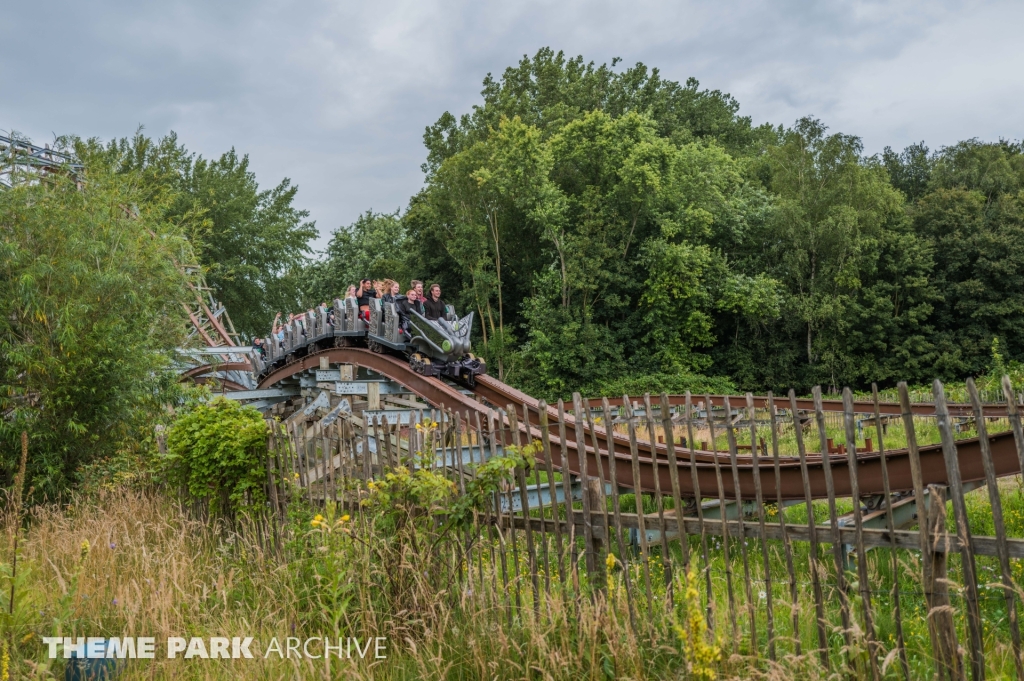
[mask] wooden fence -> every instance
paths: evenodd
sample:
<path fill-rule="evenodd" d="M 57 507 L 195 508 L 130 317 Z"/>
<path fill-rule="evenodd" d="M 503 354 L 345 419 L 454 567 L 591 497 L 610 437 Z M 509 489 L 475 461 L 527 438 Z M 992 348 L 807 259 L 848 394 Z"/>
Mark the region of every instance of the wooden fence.
<path fill-rule="evenodd" d="M 906 414 L 887 420 L 879 416 L 876 390 L 874 414 L 855 414 L 850 391 L 843 392 L 845 410 L 834 419 L 819 408 L 810 413 L 798 411 L 793 396 L 770 399 L 771 408 L 755 409 L 750 395 L 738 397 L 720 413 L 698 412 L 699 397 L 672 412 L 666 396 L 640 405 L 605 400 L 600 410 L 587 409 L 577 394 L 571 404 L 558 403 L 558 420 L 549 424 L 543 403 L 538 442 L 524 442 L 526 405 L 507 405 L 484 416 L 423 409 L 406 422 L 346 415 L 309 423 L 299 415 L 274 423 L 267 462 L 269 505 L 283 517 L 290 496 L 289 481 L 297 481 L 307 504 L 333 502 L 355 511 L 379 477 L 399 466 L 424 466 L 446 476 L 463 492 L 483 462 L 514 450 L 531 453 L 536 463 L 515 468 L 514 479 L 479 512 L 465 558 L 468 565 L 499 572 L 509 608 L 538 607 L 545 595 L 559 589 L 599 592 L 608 586 L 608 572 L 621 578 L 633 628 L 641 627 L 645 614 L 676 605 L 682 573 L 694 575 L 708 629 L 732 653 L 776 660 L 785 655 L 818 655 L 823 666 L 870 678 L 980 678 L 1013 674 L 1024 679 L 1018 618 L 1024 563 L 1024 499 L 1018 478 L 996 479 L 987 437 L 995 427 L 1013 431 L 1019 457 L 1024 463 L 1024 433 L 1014 395 L 1006 378 L 1007 418 L 985 419 L 974 383 L 967 383 L 975 417 L 967 429 L 979 437 L 986 480 L 975 492 L 964 487 L 957 462 L 957 442 L 966 432 L 947 412 L 942 384 L 935 382 L 935 418 L 912 416 L 905 386 L 898 393 Z M 799 456 L 805 495 L 799 502 L 763 496 L 760 473 L 755 475 L 756 501 L 728 497 L 722 482 L 729 475 L 739 490 L 738 456 L 753 456 L 754 466 L 773 461 L 774 489 L 781 489 L 779 458 Z M 637 442 L 659 439 L 667 444 L 668 460 L 653 459 L 655 490 L 640 495 L 622 486 L 596 435 L 602 427 L 627 433 L 634 480 L 641 479 Z M 805 463 L 810 454 L 837 450 L 847 456 L 853 495 L 836 498 L 828 456 L 823 457 L 828 499 L 813 500 Z M 681 497 L 678 474 L 663 490 L 657 466 L 679 472 L 679 461 L 694 463 L 694 445 L 713 447 L 716 488 L 702 490 L 693 472 L 694 499 Z M 880 452 L 885 495 L 861 498 L 856 480 L 857 454 L 866 450 Z M 948 485 L 923 485 L 918 450 L 930 436 L 942 444 Z M 890 491 L 885 452 L 908 448 L 914 480 L 912 493 L 896 494 Z M 572 476 L 565 456 L 553 456 L 549 435 L 600 451 L 594 471 L 581 456 L 582 471 Z M 745 420 L 731 417 L 746 408 Z"/>

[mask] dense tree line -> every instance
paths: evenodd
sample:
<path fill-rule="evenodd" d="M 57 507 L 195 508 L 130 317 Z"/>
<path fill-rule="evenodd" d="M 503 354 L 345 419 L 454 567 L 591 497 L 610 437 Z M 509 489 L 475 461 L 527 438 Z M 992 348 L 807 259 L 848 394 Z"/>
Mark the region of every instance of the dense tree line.
<path fill-rule="evenodd" d="M 286 178 L 270 189 L 261 189 L 245 155 L 239 156 L 233 148 L 212 160 L 188 151 L 173 132 L 156 141 L 138 132 L 131 138 L 116 139 L 104 145 L 97 140 L 77 141 L 77 155 L 93 164 L 133 177 L 148 201 L 162 201 L 167 220 L 189 224 L 189 237 L 208 282 L 228 311 L 235 326 L 246 341 L 262 333 L 277 311 L 299 308 L 300 277 L 311 253 L 309 242 L 318 234 L 308 212 L 293 206 L 298 188 Z"/>
<path fill-rule="evenodd" d="M 478 312 L 479 344 L 496 374 L 537 394 L 563 397 L 573 390 L 614 391 L 626 380 L 635 387 L 676 389 L 708 385 L 703 375 L 727 376 L 735 385 L 753 390 L 853 385 L 962 378 L 988 369 L 997 337 L 1008 359 L 1024 358 L 1024 242 L 1021 238 L 1024 162 L 1021 144 L 970 140 L 933 152 L 922 144 L 867 157 L 857 136 L 832 132 L 811 117 L 787 127 L 753 126 L 728 94 L 670 81 L 641 64 L 622 70 L 543 49 L 500 75 L 485 78 L 481 103 L 459 118 L 447 112 L 426 130 L 425 184 L 402 215 L 365 213 L 354 225 L 337 230 L 323 259 L 313 266 L 313 298 L 335 295 L 360 276 L 409 275 L 438 282 L 460 308 Z"/>

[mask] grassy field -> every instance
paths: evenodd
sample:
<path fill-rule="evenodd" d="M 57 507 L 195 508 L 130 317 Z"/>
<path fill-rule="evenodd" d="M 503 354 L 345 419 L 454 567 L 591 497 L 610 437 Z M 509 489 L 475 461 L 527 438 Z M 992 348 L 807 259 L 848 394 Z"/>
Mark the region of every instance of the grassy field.
<path fill-rule="evenodd" d="M 523 531 L 500 533 L 476 513 L 453 523 L 466 499 L 441 473 L 423 470 L 373 482 L 367 503 L 356 510 L 310 505 L 292 484 L 286 518 L 240 515 L 233 519 L 209 519 L 205 508 L 189 508 L 174 491 L 129 474 L 123 483 L 92 484 L 70 504 L 34 507 L 19 525 L 7 520 L 0 572 L 0 678 L 63 678 L 64 659 L 48 659 L 44 636 L 155 637 L 156 658 L 121 662 L 118 679 L 710 679 L 871 678 L 856 571 L 846 572 L 854 627 L 844 636 L 835 564 L 829 545 L 820 546 L 819 567 L 828 652 L 820 656 L 809 545 L 793 542 L 796 601 L 792 600 L 783 542 L 767 541 L 767 567 L 758 540 L 731 541 L 728 552 L 721 537 L 689 537 L 690 571 L 684 571 L 678 542 L 665 557 L 656 542 L 646 567 L 634 548 L 622 553 L 614 540 L 591 577 L 582 564 L 582 542 L 577 537 L 567 552 L 580 562 L 579 571 L 567 570 L 552 535 L 535 536 L 538 572 L 535 584 Z M 866 556 L 878 657 L 886 678 L 904 678 L 897 652 L 896 600 L 898 596 L 910 678 L 931 677 L 932 663 L 919 556 L 913 551 L 896 552 L 875 548 Z M 986 666 L 997 677 L 1013 672 L 1006 607 L 995 559 L 979 557 Z M 253 637 L 253 659 L 168 659 L 168 637 Z M 1019 477 L 999 482 L 1008 536 L 1024 538 L 1024 494 Z M 986 490 L 980 489 L 966 497 L 974 535 L 994 533 Z M 385 655 L 323 655 L 322 639 L 358 640 L 357 649 L 380 637 Z M 952 597 L 961 645 L 967 647 L 959 556 L 949 560 Z M 901 422 L 893 421 L 884 438 L 888 449 L 905 444 Z M 787 523 L 807 525 L 807 509 L 801 503 L 783 510 Z M 768 604 L 774 609 L 775 660 L 769 659 Z M 796 453 L 792 426 L 779 436 L 782 453 Z M 916 429 L 923 445 L 939 438 L 923 418 Z M 314 642 L 306 653 L 287 655 L 288 640 Z M 813 506 L 816 522 L 828 522 L 827 501 Z M 842 442 L 841 422 L 828 423 L 828 436 Z M 636 510 L 632 494 L 619 497 L 622 511 Z M 1013 561 L 1016 583 L 1024 583 L 1024 561 Z M 849 512 L 851 500 L 839 499 L 838 513 Z M 778 508 L 768 506 L 769 522 L 779 522 Z M 645 511 L 656 511 L 653 498 L 643 497 Z M 547 478 L 534 470 L 533 483 Z M 818 443 L 813 429 L 805 441 Z"/>
<path fill-rule="evenodd" d="M 167 660 L 158 642 L 157 659 L 129 661 L 119 679 L 445 678 L 675 678 L 686 665 L 685 646 L 667 612 L 634 634 L 622 599 L 608 601 L 576 597 L 572 589 L 555 589 L 536 612 L 529 605 L 528 580 L 518 579 L 524 606 L 511 606 L 487 549 L 473 554 L 486 564 L 468 562 L 460 556 L 461 534 L 418 549 L 399 541 L 384 517 L 327 517 L 320 523 L 298 504 L 283 531 L 280 557 L 252 522 L 233 527 L 194 520 L 185 510 L 162 493 L 116 490 L 68 507 L 36 509 L 20 539 L 14 613 L 3 619 L 13 678 L 61 678 L 63 660 L 48 660 L 42 636 L 154 636 L 159 643 L 169 636 L 253 636 L 255 660 Z M 262 652 L 273 636 L 283 641 L 288 637 L 387 637 L 386 660 L 283 660 L 273 653 L 264 658 Z M 2 567 L 9 578 L 10 561 Z"/>
<path fill-rule="evenodd" d="M 42 636 L 154 636 L 160 643 L 169 636 L 253 636 L 255 660 L 167 659 L 159 642 L 156 659 L 127 661 L 119 679 L 241 678 L 514 679 L 827 678 L 841 672 L 850 659 L 862 675 L 867 674 L 864 634 L 855 630 L 852 648 L 844 648 L 830 553 L 822 549 L 831 673 L 814 653 L 816 634 L 807 545 L 794 544 L 800 629 L 792 631 L 789 589 L 780 542 L 769 542 L 778 662 L 767 661 L 766 592 L 760 550 L 752 540 L 747 547 L 757 638 L 752 647 L 743 563 L 734 542 L 727 568 L 720 538 L 709 537 L 713 627 L 706 635 L 701 628 L 707 597 L 705 575 L 696 570 L 688 584 L 675 551 L 674 608 L 667 607 L 665 572 L 656 548 L 651 564 L 652 603 L 645 600 L 640 562 L 630 562 L 635 628 L 631 625 L 621 560 L 614 560 L 604 591 L 590 595 L 584 570 L 563 582 L 552 567 L 535 607 L 525 551 L 507 554 L 507 575 L 501 570 L 501 542 L 484 539 L 467 546 L 465 533 L 420 525 L 413 534 L 395 525 L 393 515 L 367 510 L 351 518 L 332 508 L 318 521 L 312 509 L 295 502 L 276 549 L 269 525 L 240 520 L 236 525 L 198 520 L 164 492 L 115 488 L 66 506 L 35 509 L 19 539 L 14 612 L 8 616 L 8 593 L 2 596 L 4 632 L 13 678 L 61 678 L 63 660 L 48 660 Z M 900 551 L 898 583 L 912 679 L 930 675 L 929 643 L 916 554 Z M 386 659 L 282 659 L 275 653 L 262 656 L 272 638 L 288 638 L 386 637 Z M 868 555 L 875 621 L 888 679 L 903 677 L 895 654 L 895 626 L 890 553 L 877 549 Z M 988 667 L 995 673 L 1012 672 L 1005 607 L 999 588 L 982 589 Z M 1006 481 L 1007 518 L 1018 537 L 1024 529 L 1024 497 L 1017 482 Z M 972 526 L 981 535 L 992 531 L 984 495 L 970 494 Z M 983 579 L 996 580 L 994 560 L 978 559 Z M 788 522 L 805 522 L 804 508 L 786 509 Z M 735 605 L 730 611 L 726 580 L 733 579 Z M 691 538 L 692 558 L 699 561 L 699 538 Z M 959 584 L 958 562 L 951 559 L 951 578 Z M 10 582 L 10 546 L 2 570 Z M 954 605 L 962 598 L 954 587 Z M 859 598 L 850 597 L 859 614 Z"/>

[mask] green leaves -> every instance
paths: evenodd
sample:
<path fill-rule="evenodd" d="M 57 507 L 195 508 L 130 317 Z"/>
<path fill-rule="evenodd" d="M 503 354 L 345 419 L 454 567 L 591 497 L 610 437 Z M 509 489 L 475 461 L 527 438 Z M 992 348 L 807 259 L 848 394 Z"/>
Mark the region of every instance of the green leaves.
<path fill-rule="evenodd" d="M 38 495 L 53 499 L 77 481 L 80 467 L 99 458 L 143 448 L 163 402 L 177 392 L 174 380 L 165 381 L 174 349 L 186 340 L 182 306 L 186 283 L 174 263 L 187 248 L 186 225 L 164 220 L 166 197 L 145 192 L 135 173 L 111 174 L 100 165 L 87 166 L 88 180 L 80 187 L 70 178 L 52 174 L 46 182 L 0 192 L 0 342 L 0 475 L 10 480 L 20 431 L 27 430 L 30 436 L 29 483 Z"/>
<path fill-rule="evenodd" d="M 209 500 L 213 510 L 218 514 L 233 515 L 249 507 L 260 508 L 265 501 L 264 487 L 266 480 L 266 471 L 261 461 L 267 446 L 267 428 L 262 416 L 257 410 L 240 406 L 238 402 L 219 397 L 206 404 L 199 404 L 177 419 L 168 432 L 167 443 L 169 455 L 163 463 L 166 476 L 172 484 L 185 486 L 193 497 Z"/>
<path fill-rule="evenodd" d="M 403 294 L 413 277 L 403 256 L 414 244 L 408 240 L 406 228 L 397 213 L 386 214 L 367 211 L 351 225 L 340 228 L 335 231 L 327 247 L 322 260 L 311 265 L 306 271 L 309 304 L 332 301 L 336 297 L 344 298 L 348 285 L 358 285 L 361 279 L 366 278 L 373 280 L 391 278 L 401 283 Z"/>
<path fill-rule="evenodd" d="M 310 240 L 318 235 L 313 222 L 308 221 L 309 213 L 293 206 L 297 189 L 287 177 L 271 189 L 261 189 L 250 169 L 248 156 L 231 149 L 216 159 L 206 159 L 184 149 L 173 132 L 156 141 L 146 137 L 139 130 L 132 139 L 114 140 L 104 147 L 97 140 L 77 141 L 77 151 L 91 169 L 101 168 L 130 179 L 137 188 L 138 201 L 159 208 L 161 218 L 183 225 L 201 263 L 207 271 L 207 281 L 215 290 L 216 298 L 225 305 L 238 332 L 249 338 L 265 334 L 276 311 L 300 307 L 301 282 L 298 274 L 307 263 Z"/>
<path fill-rule="evenodd" d="M 300 306 L 298 281 L 289 276 L 299 271 L 306 263 L 309 241 L 317 236 L 314 223 L 307 220 L 309 213 L 292 206 L 298 189 L 286 178 L 271 189 L 260 189 L 246 155 L 241 157 L 232 149 L 216 160 L 209 161 L 200 157 L 185 167 L 177 186 L 180 193 L 173 209 L 175 215 L 185 215 L 190 209 L 201 213 L 206 223 L 198 245 L 204 265 L 209 267 L 208 281 L 230 313 L 237 329 L 248 337 L 266 334 L 276 311 L 295 310 Z"/>
<path fill-rule="evenodd" d="M 647 284 L 640 300 L 646 332 L 645 339 L 654 350 L 654 355 L 663 372 L 692 372 L 707 369 L 711 364 L 709 356 L 696 352 L 697 348 L 710 346 L 713 342 L 710 294 L 703 280 L 714 258 L 708 246 L 685 243 L 675 244 L 653 238 L 644 245 L 642 260 L 649 272 Z"/>

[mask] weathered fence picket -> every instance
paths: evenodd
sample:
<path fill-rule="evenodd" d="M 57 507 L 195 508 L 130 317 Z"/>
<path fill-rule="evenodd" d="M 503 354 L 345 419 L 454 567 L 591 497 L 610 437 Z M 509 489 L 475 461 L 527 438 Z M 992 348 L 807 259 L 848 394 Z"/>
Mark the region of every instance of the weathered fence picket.
<path fill-rule="evenodd" d="M 480 465 L 514 450 L 536 458 L 528 468 L 517 462 L 504 484 L 474 509 L 443 549 L 456 566 L 450 597 L 475 598 L 507 613 L 508 622 L 540 622 L 554 612 L 578 613 L 585 607 L 610 607 L 609 616 L 627 618 L 636 635 L 676 623 L 676 609 L 696 593 L 709 638 L 736 654 L 780 662 L 797 657 L 856 678 L 913 678 L 930 673 L 951 679 L 1024 674 L 1020 621 L 1020 561 L 1024 561 L 1024 537 L 1016 536 L 1020 503 L 999 476 L 1007 475 L 1008 433 L 997 449 L 989 439 L 1010 430 L 1017 461 L 1024 467 L 1024 431 L 1013 387 L 1004 382 L 1005 416 L 993 416 L 973 381 L 967 382 L 971 413 L 961 405 L 947 407 L 942 384 L 933 385 L 935 415 L 922 414 L 903 383 L 896 388 L 900 408 L 883 404 L 874 385 L 870 402 L 856 402 L 849 389 L 842 392 L 842 412 L 825 412 L 821 390 L 814 389 L 811 403 L 749 395 L 732 398 L 624 397 L 619 408 L 573 395 L 571 416 L 561 401 L 551 412 L 545 402 L 500 405 L 496 411 L 444 408 L 399 419 L 387 414 L 344 415 L 325 423 L 293 417 L 270 422 L 264 464 L 268 515 L 253 522 L 252 530 L 280 556 L 290 504 L 335 504 L 369 522 L 359 503 L 375 491 L 370 482 L 400 466 L 422 466 L 450 479 L 455 495 L 471 492 Z M 956 430 L 967 418 L 979 438 L 974 473 L 961 475 L 963 435 Z M 889 478 L 894 454 L 910 470 L 910 480 Z M 980 536 L 972 517 L 984 509 L 992 536 Z M 941 453 L 945 483 L 935 485 L 937 452 Z M 967 499 L 983 468 L 985 491 Z M 907 612 L 923 611 L 926 624 L 910 625 Z M 931 470 L 922 471 L 922 449 L 929 457 Z M 565 598 L 569 611 L 551 607 Z M 896 511 L 911 503 L 916 514 Z M 625 511 L 622 494 L 634 497 Z M 627 486 L 642 479 L 642 491 Z"/>

